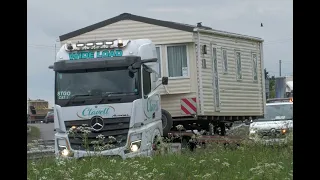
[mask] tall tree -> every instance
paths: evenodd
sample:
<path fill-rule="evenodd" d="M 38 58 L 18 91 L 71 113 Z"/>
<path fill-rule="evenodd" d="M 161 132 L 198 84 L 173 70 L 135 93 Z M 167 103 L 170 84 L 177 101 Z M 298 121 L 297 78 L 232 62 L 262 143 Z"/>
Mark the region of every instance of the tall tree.
<path fill-rule="evenodd" d="M 275 98 L 276 97 L 275 88 L 275 76 L 271 76 L 271 78 L 269 78 L 269 84 L 270 98 Z"/>
<path fill-rule="evenodd" d="M 267 68 L 264 69 L 265 79 L 268 79 L 269 81 L 269 97 L 267 98 L 275 98 L 275 76 L 271 76 L 270 78 L 269 72 L 265 69 Z"/>

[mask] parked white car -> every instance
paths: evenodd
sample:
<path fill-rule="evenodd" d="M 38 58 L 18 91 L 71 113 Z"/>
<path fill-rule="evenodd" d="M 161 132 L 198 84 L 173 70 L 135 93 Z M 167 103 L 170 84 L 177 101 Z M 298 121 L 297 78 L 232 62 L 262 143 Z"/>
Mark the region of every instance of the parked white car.
<path fill-rule="evenodd" d="M 271 143 L 272 144 L 275 142 L 279 143 L 283 143 L 287 142 L 287 138 L 289 133 L 293 130 L 293 102 L 275 102 L 271 103 L 266 103 L 266 113 L 264 118 L 257 119 L 253 121 L 250 125 L 249 130 L 249 139 L 253 140 L 256 142 L 262 142 L 267 144 Z"/>

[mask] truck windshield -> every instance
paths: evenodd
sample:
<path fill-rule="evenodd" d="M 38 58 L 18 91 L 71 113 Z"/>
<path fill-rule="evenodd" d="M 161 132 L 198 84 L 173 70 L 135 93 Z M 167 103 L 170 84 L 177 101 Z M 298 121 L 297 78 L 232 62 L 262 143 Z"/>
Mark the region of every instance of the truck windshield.
<path fill-rule="evenodd" d="M 138 77 L 138 73 L 132 73 L 127 69 L 118 69 L 114 70 L 102 71 L 82 71 L 56 72 L 56 92 L 55 94 L 56 98 L 56 102 L 59 101 L 70 100 L 70 98 L 79 97 L 83 99 L 101 98 L 109 94 L 120 94 L 137 95 L 139 94 Z"/>
<path fill-rule="evenodd" d="M 264 118 L 257 119 L 257 121 L 271 121 L 288 120 L 293 120 L 293 104 L 291 103 L 292 104 L 284 103 L 286 104 L 281 104 L 267 105 L 266 108 L 266 113 Z"/>

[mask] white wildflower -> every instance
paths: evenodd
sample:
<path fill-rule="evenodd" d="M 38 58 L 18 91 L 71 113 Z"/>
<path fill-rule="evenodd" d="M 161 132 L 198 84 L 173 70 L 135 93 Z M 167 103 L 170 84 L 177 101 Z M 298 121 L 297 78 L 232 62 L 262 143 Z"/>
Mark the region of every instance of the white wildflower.
<path fill-rule="evenodd" d="M 91 172 L 90 172 L 86 174 L 85 175 L 86 178 L 90 178 L 94 177 L 94 174 Z"/>
<path fill-rule="evenodd" d="M 212 177 L 211 176 L 211 174 L 207 173 L 205 175 L 204 174 L 202 178 L 205 179 Z"/>
<path fill-rule="evenodd" d="M 178 131 L 180 131 L 184 129 L 183 125 L 177 125 L 176 127 Z"/>
<path fill-rule="evenodd" d="M 100 140 L 106 139 L 105 138 L 105 136 L 101 134 L 99 134 L 99 135 L 95 137 Z"/>
<path fill-rule="evenodd" d="M 146 177 L 150 178 L 154 175 L 153 174 L 152 172 L 148 173 L 144 176 L 148 176 Z"/>
<path fill-rule="evenodd" d="M 114 136 L 110 136 L 108 137 L 110 141 L 116 141 L 116 138 Z"/>
<path fill-rule="evenodd" d="M 33 168 L 33 173 L 37 175 L 40 173 L 37 169 Z"/>
<path fill-rule="evenodd" d="M 213 161 L 217 163 L 221 162 L 220 161 L 220 159 L 214 158 Z"/>
<path fill-rule="evenodd" d="M 65 166 L 66 165 L 65 161 L 61 160 L 57 160 L 56 163 L 57 166 Z"/>
<path fill-rule="evenodd" d="M 142 166 L 140 169 L 143 171 L 147 170 L 148 168 L 146 166 Z"/>
<path fill-rule="evenodd" d="M 175 166 L 175 163 L 171 162 L 170 163 L 165 165 L 166 166 Z"/>
<path fill-rule="evenodd" d="M 278 168 L 281 170 L 285 168 L 281 165 L 279 164 L 278 164 Z"/>
<path fill-rule="evenodd" d="M 222 165 L 228 167 L 231 165 L 227 162 L 223 162 Z"/>
<path fill-rule="evenodd" d="M 200 160 L 199 163 L 201 164 L 205 162 L 205 160 Z"/>

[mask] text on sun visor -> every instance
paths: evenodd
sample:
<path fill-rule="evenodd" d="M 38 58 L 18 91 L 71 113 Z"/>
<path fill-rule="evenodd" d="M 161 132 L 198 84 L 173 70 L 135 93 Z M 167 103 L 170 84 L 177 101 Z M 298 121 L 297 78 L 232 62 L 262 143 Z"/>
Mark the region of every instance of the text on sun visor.
<path fill-rule="evenodd" d="M 81 51 L 69 53 L 69 59 L 72 60 L 89 59 L 100 58 L 117 57 L 121 57 L 123 55 L 123 51 L 118 49 L 116 50 L 112 50 L 94 51 Z"/>

